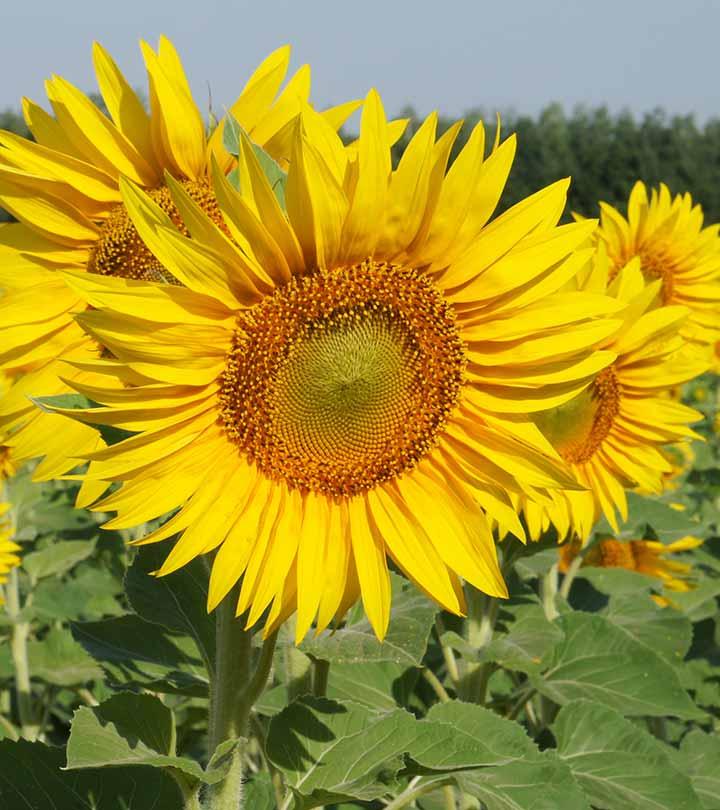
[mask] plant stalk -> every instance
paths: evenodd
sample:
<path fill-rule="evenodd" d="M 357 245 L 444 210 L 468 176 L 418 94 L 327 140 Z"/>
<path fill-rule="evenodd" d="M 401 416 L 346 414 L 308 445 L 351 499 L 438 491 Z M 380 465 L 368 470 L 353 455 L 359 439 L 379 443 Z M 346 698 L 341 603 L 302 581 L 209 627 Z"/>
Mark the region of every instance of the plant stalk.
<path fill-rule="evenodd" d="M 11 637 L 11 653 L 15 676 L 15 691 L 17 708 L 20 725 L 21 736 L 29 740 L 35 740 L 40 730 L 38 724 L 34 719 L 27 642 L 30 631 L 30 624 L 19 620 L 22 607 L 20 603 L 18 570 L 15 568 L 9 572 L 6 590 L 6 610 L 13 622 Z"/>
<path fill-rule="evenodd" d="M 466 635 L 468 643 L 479 652 L 492 641 L 499 605 L 497 599 L 480 592 L 473 587 L 468 585 L 466 589 L 466 595 L 468 606 L 468 616 L 466 620 Z M 459 688 L 460 696 L 465 700 L 480 704 L 484 703 L 489 678 L 492 671 L 492 664 L 472 662 L 468 664 L 466 671 Z"/>

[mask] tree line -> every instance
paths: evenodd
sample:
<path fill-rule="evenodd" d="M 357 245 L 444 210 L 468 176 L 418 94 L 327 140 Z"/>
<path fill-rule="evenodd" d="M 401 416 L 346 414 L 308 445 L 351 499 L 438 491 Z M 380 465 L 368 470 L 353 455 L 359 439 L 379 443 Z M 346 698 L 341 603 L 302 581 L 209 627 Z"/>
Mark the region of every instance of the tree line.
<path fill-rule="evenodd" d="M 700 126 L 692 116 L 669 116 L 659 109 L 639 117 L 627 112 L 612 114 L 604 107 L 590 109 L 580 107 L 567 114 L 559 104 L 551 104 L 535 117 L 511 113 L 502 117 L 503 138 L 513 132 L 517 133 L 519 144 L 517 155 L 500 207 L 506 208 L 542 187 L 564 176 L 572 176 L 572 182 L 568 209 L 591 216 L 596 214 L 598 199 L 623 208 L 633 183 L 639 178 L 652 186 L 664 181 L 674 193 L 688 191 L 703 205 L 707 222 L 720 221 L 720 119 L 712 119 Z M 487 122 L 487 143 L 492 143 L 495 131 L 494 116 L 477 109 L 469 112 L 454 148 L 455 155 L 464 144 L 475 123 L 482 118 Z M 0 128 L 29 136 L 22 116 L 14 110 L 0 111 Z M 399 115 L 412 119 L 408 129 L 394 149 L 397 160 L 421 121 L 412 108 L 406 108 Z M 453 121 L 442 116 L 439 128 L 444 131 Z M 0 210 L 0 220 L 8 217 Z"/>

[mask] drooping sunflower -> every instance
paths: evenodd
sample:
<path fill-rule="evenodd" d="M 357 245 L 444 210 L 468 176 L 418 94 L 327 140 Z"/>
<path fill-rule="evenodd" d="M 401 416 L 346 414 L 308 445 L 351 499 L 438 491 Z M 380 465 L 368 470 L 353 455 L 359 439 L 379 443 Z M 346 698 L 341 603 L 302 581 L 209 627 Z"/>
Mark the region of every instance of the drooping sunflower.
<path fill-rule="evenodd" d="M 620 568 L 637 572 L 661 580 L 664 589 L 676 592 L 686 592 L 693 589 L 692 576 L 692 563 L 672 559 L 673 555 L 694 549 L 703 544 L 703 539 L 692 536 L 687 536 L 668 544 L 647 540 L 637 540 L 623 541 L 611 538 L 601 540 L 589 549 L 582 559 L 582 566 L 606 568 Z M 582 550 L 581 541 L 575 540 L 560 547 L 559 551 L 560 557 L 559 570 L 564 573 Z M 672 601 L 661 595 L 654 595 L 653 599 L 662 606 L 670 605 Z"/>
<path fill-rule="evenodd" d="M 34 409 L 28 397 L 58 395 L 71 391 L 61 376 L 88 382 L 99 348 L 72 322 L 72 313 L 85 305 L 64 283 L 56 269 L 71 267 L 92 273 L 175 282 L 142 244 L 122 204 L 118 180 L 124 176 L 139 184 L 179 227 L 183 227 L 165 182 L 165 172 L 174 177 L 212 219 L 222 222 L 209 180 L 212 164 L 228 172 L 234 159 L 222 148 L 225 120 L 209 135 L 173 45 L 162 36 L 157 51 L 141 42 L 149 80 L 149 113 L 107 52 L 96 42 L 93 53 L 96 75 L 107 115 L 73 85 L 56 75 L 46 85 L 54 117 L 26 98 L 23 102 L 24 115 L 35 141 L 0 131 L 0 205 L 10 211 L 20 222 L 0 227 L 0 321 L 3 325 L 0 367 L 18 380 L 18 387 L 0 404 L 0 433 L 10 433 L 18 463 L 41 454 L 46 458 L 36 471 L 37 480 L 49 479 L 77 465 L 73 457 L 97 448 L 98 435 L 81 424 L 60 433 L 56 416 Z M 279 160 L 286 158 L 290 123 L 310 95 L 310 69 L 303 65 L 279 93 L 287 72 L 290 48 L 284 46 L 270 55 L 256 70 L 228 112 L 245 130 Z M 322 113 L 331 127 L 338 128 L 358 104 L 348 103 Z M 87 367 L 72 373 L 60 362 L 69 357 L 87 360 Z"/>
<path fill-rule="evenodd" d="M 663 183 L 649 194 L 643 182 L 637 182 L 630 193 L 626 218 L 610 205 L 601 202 L 601 224 L 596 235 L 606 246 L 613 276 L 633 258 L 639 259 L 642 272 L 647 281 L 660 281 L 658 303 L 665 305 L 681 305 L 688 308 L 689 314 L 681 329 L 683 336 L 694 343 L 711 345 L 720 338 L 720 224 L 705 227 L 702 206 L 693 203 L 690 193 L 673 196 Z"/>
<path fill-rule="evenodd" d="M 591 385 L 578 396 L 556 408 L 537 415 L 535 422 L 568 464 L 586 491 L 553 492 L 551 506 L 529 503 L 524 510 L 532 537 L 536 537 L 553 523 L 561 539 L 571 530 L 586 541 L 598 517 L 603 514 L 617 532 L 617 512 L 624 521 L 627 517 L 626 489 L 637 487 L 648 493 L 662 493 L 666 476 L 674 470 L 663 447 L 699 437 L 689 426 L 703 417 L 699 412 L 672 399 L 669 390 L 705 371 L 708 365 L 699 354 L 687 351 L 687 344 L 680 331 L 689 314 L 688 308 L 677 305 L 654 307 L 662 280 L 646 282 L 637 257 L 615 274 L 602 243 L 587 270 L 577 275 L 571 284 L 586 291 L 606 291 L 623 306 L 621 327 L 599 345 L 617 355 L 615 361 L 597 374 Z"/>
<path fill-rule="evenodd" d="M 365 100 L 355 161 L 323 119 L 307 108 L 296 122 L 288 176 L 281 194 L 274 193 L 247 138 L 240 155 L 240 193 L 216 172 L 216 197 L 233 243 L 177 182 L 169 181 L 174 200 L 193 237 L 183 237 L 157 203 L 131 183 L 124 183 L 125 205 L 147 247 L 184 287 L 86 274 L 68 274 L 68 283 L 95 308 L 77 317 L 82 327 L 117 357 L 117 375 L 142 374 L 148 383 L 122 389 L 75 386 L 101 407 L 64 413 L 89 423 L 114 425 L 137 434 L 92 455 L 87 476 L 122 484 L 93 508 L 118 513 L 106 527 L 128 527 L 180 510 L 138 543 L 151 543 L 180 535 L 159 574 L 166 574 L 215 549 L 207 608 L 212 609 L 242 580 L 236 611 L 252 626 L 267 609 L 266 634 L 297 608 L 297 639 L 315 622 L 318 632 L 360 597 L 377 636 L 385 635 L 390 609 L 389 558 L 442 607 L 459 614 L 465 609 L 460 577 L 489 594 L 506 595 L 490 524 L 524 537 L 511 496 L 547 499 L 548 488 L 576 486 L 562 462 L 525 414 L 572 399 L 615 355 L 590 348 L 617 328 L 614 300 L 590 292 L 555 293 L 586 261 L 588 251 L 574 252 L 592 233 L 592 222 L 557 226 L 569 185 L 564 180 L 536 193 L 488 224 L 514 158 L 514 136 L 484 159 L 484 129 L 479 124 L 446 174 L 446 165 L 459 124 L 436 138 L 437 115 L 425 120 L 393 171 L 382 103 L 374 90 Z"/>
<path fill-rule="evenodd" d="M 4 598 L 1 586 L 7 582 L 7 576 L 9 572 L 20 564 L 21 560 L 18 553 L 22 548 L 11 540 L 13 536 L 12 525 L 8 515 L 10 509 L 10 505 L 5 503 L 0 503 L 0 605 L 4 604 Z"/>

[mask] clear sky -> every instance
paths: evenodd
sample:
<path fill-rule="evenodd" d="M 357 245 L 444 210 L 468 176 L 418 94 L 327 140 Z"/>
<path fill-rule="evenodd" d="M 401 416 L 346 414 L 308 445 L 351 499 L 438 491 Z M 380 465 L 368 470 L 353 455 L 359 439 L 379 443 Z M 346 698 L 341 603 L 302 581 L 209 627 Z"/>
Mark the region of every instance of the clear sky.
<path fill-rule="evenodd" d="M 643 112 L 660 105 L 671 113 L 695 113 L 700 120 L 720 115 L 720 59 L 717 42 L 720 25 L 720 0 L 473 0 L 253 0 L 0 0 L 0 109 L 17 105 L 22 94 L 44 103 L 43 79 L 55 71 L 85 90 L 95 89 L 90 53 L 93 38 L 108 48 L 135 87 L 146 83 L 137 41 L 143 37 L 154 43 L 161 32 L 171 37 L 180 51 L 199 104 L 206 109 L 209 82 L 216 111 L 232 101 L 258 60 L 279 45 L 291 42 L 295 67 L 308 61 L 313 67 L 313 99 L 320 107 L 363 95 L 373 85 L 380 89 L 390 114 L 410 102 L 423 114 L 433 109 L 455 116 L 472 107 L 534 113 L 553 100 L 570 108 L 579 103 Z"/>

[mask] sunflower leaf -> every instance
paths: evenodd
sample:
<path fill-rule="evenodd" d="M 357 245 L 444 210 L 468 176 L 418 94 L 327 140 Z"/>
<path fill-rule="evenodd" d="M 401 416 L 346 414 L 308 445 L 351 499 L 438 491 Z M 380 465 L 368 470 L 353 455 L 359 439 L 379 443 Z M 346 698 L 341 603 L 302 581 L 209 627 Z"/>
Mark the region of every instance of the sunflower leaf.
<path fill-rule="evenodd" d="M 3 808 L 31 808 L 35 810 L 141 810 L 175 810 L 182 805 L 181 795 L 175 782 L 163 771 L 148 767 L 93 769 L 78 771 L 65 771 L 65 754 L 63 749 L 35 742 L 0 740 L 0 802 Z"/>
<path fill-rule="evenodd" d="M 676 767 L 689 776 L 694 789 L 700 800 L 701 806 L 707 810 L 714 810 L 720 806 L 720 772 L 717 766 L 720 761 L 720 738 L 715 734 L 708 734 L 696 729 L 685 736 L 676 755 Z"/>
<path fill-rule="evenodd" d="M 570 769 L 549 750 L 531 761 L 521 760 L 494 767 L 476 769 L 459 773 L 456 778 L 460 788 L 469 795 L 482 801 L 486 807 L 496 810 L 590 810 L 590 805 L 577 784 Z"/>
<path fill-rule="evenodd" d="M 333 663 L 351 664 L 377 662 L 391 662 L 408 666 L 421 666 L 423 657 L 426 651 L 430 632 L 438 608 L 406 580 L 396 575 L 391 575 L 393 592 L 391 616 L 387 633 L 383 642 L 378 641 L 368 620 L 363 615 L 351 620 L 341 629 L 331 632 L 325 632 L 316 638 L 305 641 L 301 646 L 302 650 L 313 657 Z"/>
<path fill-rule="evenodd" d="M 705 714 L 696 708 L 683 688 L 673 667 L 604 616 L 573 612 L 561 616 L 555 621 L 566 636 L 549 654 L 542 674 L 530 673 L 531 684 L 542 694 L 562 705 L 578 699 L 594 700 L 630 716 L 646 715 L 655 717 L 666 715 L 689 719 L 703 719 Z"/>
<path fill-rule="evenodd" d="M 160 568 L 170 550 L 163 544 L 152 544 L 141 547 L 128 571 L 125 581 L 125 591 L 133 610 L 142 618 L 148 622 L 161 625 L 172 631 L 183 633 L 192 638 L 208 668 L 212 667 L 215 654 L 215 619 L 206 609 L 207 600 L 208 574 L 201 559 L 197 558 L 178 571 L 163 577 L 152 577 L 152 573 Z"/>
<path fill-rule="evenodd" d="M 23 567 L 33 581 L 48 577 L 62 574 L 70 570 L 78 563 L 90 556 L 95 549 L 97 538 L 86 541 L 82 540 L 57 542 L 43 549 L 28 554 L 23 557 Z"/>
<path fill-rule="evenodd" d="M 267 754 L 276 767 L 283 772 L 288 787 L 295 793 L 297 809 L 302 810 L 352 799 L 370 801 L 392 793 L 397 786 L 397 775 L 404 763 L 402 754 L 414 736 L 416 722 L 410 714 L 400 709 L 381 714 L 351 702 L 342 703 L 320 698 L 302 697 L 271 719 L 267 740 Z"/>
<path fill-rule="evenodd" d="M 673 766 L 668 749 L 641 728 L 610 708 L 588 701 L 581 700 L 567 704 L 560 711 L 553 727 L 558 743 L 558 755 L 570 768 L 592 805 L 615 810 L 700 810 L 701 806 L 688 777 Z"/>
<path fill-rule="evenodd" d="M 227 741 L 214 755 L 206 771 L 192 759 L 175 756 L 176 729 L 172 711 L 153 695 L 121 693 L 113 696 L 96 707 L 81 707 L 74 714 L 67 750 L 67 768 L 71 770 L 85 768 L 123 765 L 130 766 L 144 765 L 182 772 L 197 782 L 212 784 L 222 780 L 230 767 L 232 757 L 227 754 L 237 745 L 237 741 Z"/>

